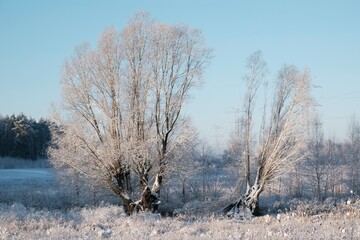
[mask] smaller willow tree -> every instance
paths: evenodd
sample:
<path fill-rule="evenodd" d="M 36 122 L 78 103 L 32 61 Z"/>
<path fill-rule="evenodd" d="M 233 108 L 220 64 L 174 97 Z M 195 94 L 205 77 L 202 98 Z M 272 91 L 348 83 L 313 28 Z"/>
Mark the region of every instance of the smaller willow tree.
<path fill-rule="evenodd" d="M 51 160 L 55 167 L 85 175 L 89 182 L 111 190 L 122 199 L 125 211 L 129 214 L 139 210 L 156 210 L 160 201 L 160 190 L 163 178 L 171 167 L 176 169 L 173 152 L 192 134 L 186 129 L 186 121 L 181 115 L 181 111 L 191 89 L 199 83 L 204 69 L 209 59 L 211 51 L 206 47 L 200 31 L 185 25 L 175 25 L 163 24 L 150 19 L 148 14 L 142 12 L 135 15 L 120 33 L 115 28 L 106 29 L 101 35 L 96 48 L 92 50 L 86 42 L 75 49 L 74 56 L 65 62 L 61 83 L 63 94 L 63 106 L 56 120 L 62 131 L 53 131 L 54 146 L 50 151 Z M 139 184 L 133 187 L 131 179 L 137 179 Z M 133 200 L 134 192 L 140 200 Z"/>
<path fill-rule="evenodd" d="M 274 96 L 271 109 L 268 115 L 264 109 L 264 116 L 269 115 L 269 118 L 263 120 L 264 124 L 261 128 L 260 141 L 255 145 L 255 150 L 251 150 L 254 142 L 251 131 L 254 105 L 254 98 L 257 90 L 264 76 L 266 66 L 261 57 L 261 53 L 257 52 L 248 58 L 248 64 L 249 73 L 245 78 L 249 90 L 245 96 L 244 112 L 243 121 L 245 126 L 242 131 L 243 135 L 244 153 L 242 157 L 238 157 L 244 161 L 246 192 L 235 202 L 230 204 L 224 208 L 224 212 L 229 216 L 250 214 L 251 215 L 259 215 L 259 197 L 269 183 L 276 178 L 290 170 L 294 163 L 304 158 L 306 153 L 308 115 L 312 104 L 312 100 L 310 96 L 310 74 L 306 71 L 300 72 L 293 66 L 286 65 L 279 71 L 276 82 Z M 251 171 L 250 166 L 256 166 L 256 171 Z M 256 173 L 255 177 L 251 177 L 251 173 Z M 253 164 L 249 163 L 253 160 Z"/>

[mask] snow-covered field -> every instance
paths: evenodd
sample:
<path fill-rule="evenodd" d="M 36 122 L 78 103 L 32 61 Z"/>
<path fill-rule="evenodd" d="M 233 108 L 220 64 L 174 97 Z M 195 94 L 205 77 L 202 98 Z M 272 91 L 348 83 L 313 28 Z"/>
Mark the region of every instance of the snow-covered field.
<path fill-rule="evenodd" d="M 63 189 L 58 186 L 55 175 L 52 169 L 48 168 L 32 168 L 28 169 L 0 169 L 0 203 L 11 205 L 13 204 L 20 203 L 26 207 L 41 208 L 46 208 L 50 209 L 55 208 L 61 208 L 62 205 L 69 201 L 63 192 Z"/>
<path fill-rule="evenodd" d="M 33 209 L 28 209 L 18 203 L 12 206 L 0 205 L 0 239 L 123 239 L 252 239 L 360 239 L 360 214 L 359 209 L 355 210 L 350 208 L 334 213 L 326 213 L 310 216 L 302 215 L 298 212 L 285 213 L 274 216 L 268 215 L 247 220 L 229 219 L 214 216 L 204 217 L 179 216 L 171 218 L 164 218 L 159 215 L 148 213 L 144 213 L 128 217 L 123 212 L 121 207 L 112 205 L 93 208 L 84 208 L 65 211 L 37 211 Z"/>
<path fill-rule="evenodd" d="M 130 217 L 126 216 L 120 206 L 110 204 L 84 205 L 76 206 L 70 202 L 75 200 L 73 195 L 58 186 L 53 173 L 48 169 L 24 169 L 20 170 L 0 170 L 0 239 L 139 239 L 360 239 L 360 201 L 349 202 L 332 199 L 321 204 L 309 201 L 294 201 L 286 203 L 288 207 L 276 213 L 272 212 L 267 215 L 250 219 L 231 219 L 225 218 L 218 214 L 213 214 L 201 205 L 206 213 L 201 216 L 182 214 L 171 218 L 149 213 L 138 214 Z"/>
<path fill-rule="evenodd" d="M 52 169 L 48 168 L 41 168 L 37 169 L 0 169 L 0 182 L 10 181 L 19 180 L 28 180 L 32 181 L 41 180 L 46 181 L 55 179 L 54 178 L 54 174 Z"/>

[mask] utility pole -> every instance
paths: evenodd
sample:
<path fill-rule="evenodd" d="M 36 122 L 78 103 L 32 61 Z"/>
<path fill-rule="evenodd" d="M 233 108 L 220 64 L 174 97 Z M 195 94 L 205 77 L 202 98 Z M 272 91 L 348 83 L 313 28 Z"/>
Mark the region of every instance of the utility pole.
<path fill-rule="evenodd" d="M 220 138 L 223 137 L 223 136 L 219 134 L 219 130 L 220 130 L 223 128 L 218 125 L 214 125 L 213 129 L 214 129 L 215 133 L 214 137 L 215 139 L 215 143 L 216 153 L 215 153 L 219 158 L 220 156 Z"/>
<path fill-rule="evenodd" d="M 241 124 L 240 109 L 241 108 L 233 108 L 233 111 L 230 111 L 230 113 L 234 114 L 234 120 L 233 124 L 235 124 L 235 135 L 236 137 L 240 137 Z"/>

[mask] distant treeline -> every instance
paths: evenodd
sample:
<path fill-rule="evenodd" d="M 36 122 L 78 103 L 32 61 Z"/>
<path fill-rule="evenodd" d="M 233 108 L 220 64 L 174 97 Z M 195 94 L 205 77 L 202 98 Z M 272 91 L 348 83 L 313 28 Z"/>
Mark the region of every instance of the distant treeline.
<path fill-rule="evenodd" d="M 34 160 L 48 157 L 47 156 L 47 148 L 49 145 L 51 140 L 50 125 L 51 125 L 49 121 L 44 119 L 37 121 L 31 118 L 29 118 L 23 114 L 13 115 L 4 117 L 0 115 L 0 157 L 10 157 L 28 159 Z"/>

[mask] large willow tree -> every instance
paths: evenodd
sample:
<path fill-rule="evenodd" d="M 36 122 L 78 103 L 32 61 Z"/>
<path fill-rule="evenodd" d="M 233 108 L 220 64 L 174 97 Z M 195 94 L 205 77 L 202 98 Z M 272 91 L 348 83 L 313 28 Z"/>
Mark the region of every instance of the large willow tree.
<path fill-rule="evenodd" d="M 172 153 L 190 134 L 186 129 L 185 119 L 180 114 L 190 90 L 200 82 L 204 68 L 210 57 L 210 51 L 205 45 L 201 32 L 186 25 L 172 25 L 160 23 L 149 18 L 146 13 L 138 13 L 132 18 L 124 29 L 120 32 L 113 28 L 105 29 L 100 37 L 96 48 L 91 48 L 86 42 L 77 47 L 72 57 L 65 62 L 61 81 L 63 106 L 57 119 L 61 130 L 53 133 L 55 147 L 50 150 L 51 160 L 56 167 L 83 174 L 101 186 L 110 189 L 121 198 L 126 211 L 129 215 L 135 210 L 156 210 L 160 200 L 160 189 L 165 175 L 175 162 Z M 134 175 L 139 181 L 139 199 L 135 201 L 130 193 L 130 180 Z"/>

